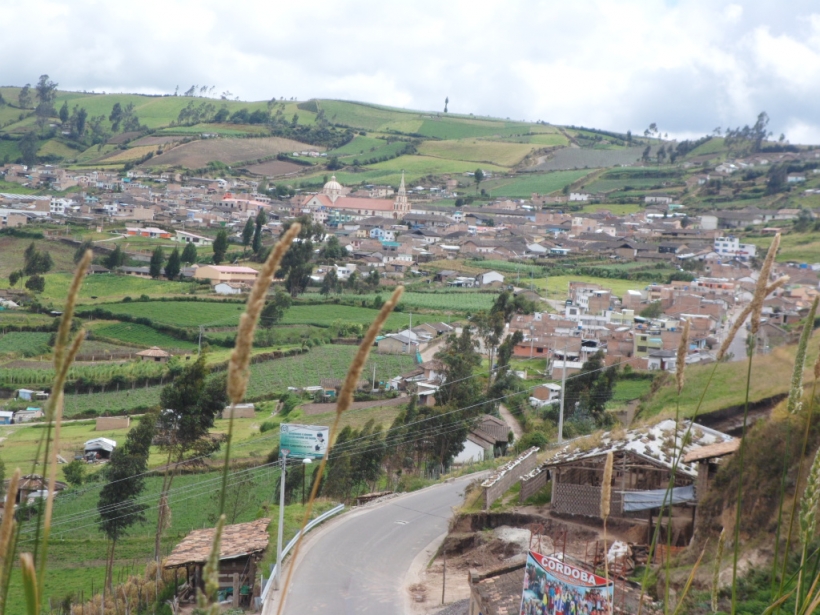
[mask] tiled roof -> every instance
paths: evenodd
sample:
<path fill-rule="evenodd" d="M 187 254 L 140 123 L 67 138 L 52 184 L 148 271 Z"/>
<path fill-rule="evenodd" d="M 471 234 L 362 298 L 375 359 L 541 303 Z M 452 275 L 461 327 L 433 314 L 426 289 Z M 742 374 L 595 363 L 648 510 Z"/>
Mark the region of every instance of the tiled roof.
<path fill-rule="evenodd" d="M 220 560 L 231 559 L 245 555 L 261 552 L 267 548 L 269 541 L 269 534 L 267 529 L 270 522 L 268 517 L 251 522 L 224 526 L 220 547 Z M 215 528 L 209 528 L 193 531 L 175 547 L 165 563 L 165 568 L 182 566 L 186 564 L 202 564 L 206 562 L 212 546 Z"/>

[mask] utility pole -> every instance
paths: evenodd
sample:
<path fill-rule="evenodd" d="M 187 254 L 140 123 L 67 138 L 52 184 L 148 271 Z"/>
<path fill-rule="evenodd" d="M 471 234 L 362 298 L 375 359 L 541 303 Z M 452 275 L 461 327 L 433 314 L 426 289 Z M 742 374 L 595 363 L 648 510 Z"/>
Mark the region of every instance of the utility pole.
<path fill-rule="evenodd" d="M 563 442 L 563 433 L 564 411 L 565 397 L 566 375 L 567 349 L 568 343 L 565 343 L 563 359 L 563 367 L 561 392 L 559 416 L 558 431 L 558 442 L 559 444 Z"/>
<path fill-rule="evenodd" d="M 376 366 L 374 362 L 373 368 L 372 387 L 373 390 L 377 389 L 376 388 Z"/>
<path fill-rule="evenodd" d="M 277 564 L 275 585 L 277 589 L 281 588 L 282 547 L 283 537 L 284 512 L 285 498 L 286 466 L 286 458 L 289 451 L 283 448 L 280 452 L 282 466 L 280 480 L 280 497 L 279 518 L 278 529 L 277 552 Z"/>

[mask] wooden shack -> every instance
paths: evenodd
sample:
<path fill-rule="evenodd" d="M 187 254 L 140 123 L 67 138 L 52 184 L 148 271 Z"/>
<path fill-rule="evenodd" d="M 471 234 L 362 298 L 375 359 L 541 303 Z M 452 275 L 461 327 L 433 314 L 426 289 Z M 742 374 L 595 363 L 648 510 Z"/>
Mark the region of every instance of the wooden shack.
<path fill-rule="evenodd" d="M 568 445 L 541 467 L 550 471 L 552 483 L 552 511 L 561 514 L 599 518 L 603 475 L 607 454 L 612 451 L 614 460 L 611 494 L 611 517 L 630 519 L 644 523 L 647 518 L 651 529 L 654 514 L 672 506 L 675 515 L 686 520 L 675 530 L 680 543 L 685 544 L 692 533 L 696 503 L 695 484 L 698 474 L 697 465 L 686 461 L 686 455 L 703 447 L 731 442 L 733 437 L 695 423 L 687 436 L 688 422 L 681 422 L 676 431 L 674 420 L 664 420 L 655 425 L 625 432 L 619 438 L 607 432 L 596 445 L 585 448 L 581 445 Z M 674 485 L 670 493 L 668 489 L 671 480 Z M 680 461 L 674 470 L 677 457 Z"/>
<path fill-rule="evenodd" d="M 168 361 L 172 355 L 156 346 L 155 346 L 143 351 L 137 352 L 136 355 L 144 361 L 160 362 L 164 363 Z"/>
<path fill-rule="evenodd" d="M 223 595 L 231 596 L 233 606 L 250 606 L 251 597 L 258 595 L 260 588 L 255 585 L 257 577 L 257 566 L 269 544 L 269 518 L 263 518 L 250 522 L 224 526 L 220 545 L 219 582 L 220 591 Z M 175 547 L 165 563 L 165 568 L 178 570 L 184 569 L 189 598 L 195 598 L 196 593 L 204 590 L 203 572 L 213 541 L 215 528 L 209 528 L 193 531 Z M 246 598 L 246 604 L 241 604 L 241 598 Z"/>

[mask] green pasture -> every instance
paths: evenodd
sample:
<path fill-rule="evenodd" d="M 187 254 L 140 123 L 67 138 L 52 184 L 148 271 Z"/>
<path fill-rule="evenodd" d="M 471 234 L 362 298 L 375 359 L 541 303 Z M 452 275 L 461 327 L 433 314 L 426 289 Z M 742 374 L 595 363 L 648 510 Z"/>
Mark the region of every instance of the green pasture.
<path fill-rule="evenodd" d="M 146 325 L 126 322 L 102 322 L 91 324 L 93 335 L 109 339 L 145 347 L 155 346 L 166 349 L 175 349 L 194 350 L 199 346 L 194 343 L 178 339 L 162 333 Z"/>
<path fill-rule="evenodd" d="M 419 154 L 449 160 L 455 160 L 479 163 L 488 163 L 508 167 L 516 165 L 528 154 L 534 150 L 533 145 L 474 139 L 469 139 L 442 141 L 425 141 L 419 148 Z"/>
<path fill-rule="evenodd" d="M 782 236 L 776 261 L 785 262 L 793 261 L 801 263 L 815 263 L 820 262 L 820 233 L 789 233 Z M 751 237 L 747 241 L 758 246 L 758 253 L 760 257 L 764 257 L 773 237 Z"/>
<path fill-rule="evenodd" d="M 560 171 L 549 173 L 534 173 L 520 174 L 510 177 L 491 178 L 482 183 L 482 187 L 486 189 L 489 194 L 494 197 L 504 196 L 514 198 L 530 198 L 532 193 L 547 194 L 558 191 L 590 174 L 590 170 L 573 170 L 569 171 Z"/>
<path fill-rule="evenodd" d="M 52 334 L 45 332 L 10 332 L 5 334 L 0 334 L 0 355 L 9 354 L 25 357 L 43 354 L 50 352 L 50 348 L 48 344 Z M 3 316 L 0 312 L 0 323 L 3 323 Z"/>
<path fill-rule="evenodd" d="M 434 292 L 421 292 L 405 291 L 402 296 L 400 304 L 404 306 L 406 311 L 412 308 L 444 312 L 453 312 L 474 311 L 490 308 L 496 297 L 496 293 L 483 293 L 453 289 L 444 289 Z M 345 294 L 340 297 L 346 301 L 359 301 L 363 300 L 371 304 L 378 294 L 372 292 L 363 295 L 355 294 Z M 307 293 L 302 297 L 315 300 L 324 299 L 319 293 Z M 407 318 L 400 313 L 394 313 L 391 318 L 397 316 L 400 318 L 395 322 L 405 322 Z M 428 321 L 432 321 L 426 313 L 419 315 L 414 315 L 414 323 L 418 316 L 422 316 Z M 388 298 L 389 292 L 377 293 L 384 299 Z M 441 320 L 442 314 L 433 314 L 432 319 Z M 331 310 L 339 307 L 331 304 Z M 301 314 L 295 318 L 302 318 Z M 292 312 L 296 308 L 290 308 Z M 302 306 L 302 309 L 309 306 Z"/>
<path fill-rule="evenodd" d="M 153 297 L 186 293 L 191 290 L 191 283 L 177 282 L 140 278 L 133 276 L 110 274 L 99 274 L 85 277 L 79 294 L 81 303 L 94 303 L 121 299 L 127 296 L 137 299 L 143 294 Z M 45 289 L 41 297 L 58 302 L 65 300 L 73 276 L 66 273 L 45 274 L 46 282 Z"/>

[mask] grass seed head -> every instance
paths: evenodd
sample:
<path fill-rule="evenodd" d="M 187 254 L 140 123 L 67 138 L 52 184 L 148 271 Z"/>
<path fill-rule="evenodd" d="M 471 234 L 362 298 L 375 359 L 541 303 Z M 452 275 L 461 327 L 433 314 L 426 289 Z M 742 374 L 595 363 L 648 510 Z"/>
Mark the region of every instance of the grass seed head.
<path fill-rule="evenodd" d="M 690 322 L 687 318 L 684 322 L 683 329 L 677 352 L 676 367 L 676 371 L 677 389 L 679 395 L 683 387 L 685 378 L 684 377 L 686 358 L 688 350 L 689 338 Z"/>
<path fill-rule="evenodd" d="M 756 335 L 759 329 L 763 303 L 766 297 L 771 291 L 768 283 L 781 238 L 780 232 L 775 236 L 770 246 L 760 272 L 755 291 L 751 304 L 751 322 L 750 329 L 752 335 Z"/>
<path fill-rule="evenodd" d="M 803 391 L 803 375 L 805 364 L 808 343 L 813 331 L 815 317 L 818 305 L 818 297 L 813 302 L 800 338 L 796 354 L 792 379 L 789 394 L 787 408 L 788 412 L 793 415 L 798 413 L 802 409 Z"/>
<path fill-rule="evenodd" d="M 805 545 L 812 540 L 814 536 L 816 528 L 816 516 L 818 504 L 820 501 L 820 449 L 818 449 L 815 455 L 808 477 L 801 501 L 800 519 L 801 535 L 801 539 Z"/>
<path fill-rule="evenodd" d="M 612 480 L 614 460 L 614 454 L 610 450 L 607 454 L 603 473 L 600 505 L 601 509 L 601 516 L 605 519 L 610 515 L 611 507 L 611 500 Z"/>
<path fill-rule="evenodd" d="M 248 372 L 255 329 L 260 314 L 264 306 L 266 297 L 271 283 L 284 255 L 302 228 L 299 223 L 294 223 L 284 234 L 271 252 L 263 266 L 249 296 L 245 312 L 241 316 L 234 350 L 229 361 L 228 374 L 228 396 L 233 404 L 241 403 L 246 391 L 249 376 Z"/>

